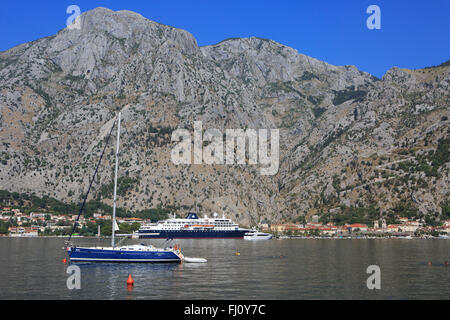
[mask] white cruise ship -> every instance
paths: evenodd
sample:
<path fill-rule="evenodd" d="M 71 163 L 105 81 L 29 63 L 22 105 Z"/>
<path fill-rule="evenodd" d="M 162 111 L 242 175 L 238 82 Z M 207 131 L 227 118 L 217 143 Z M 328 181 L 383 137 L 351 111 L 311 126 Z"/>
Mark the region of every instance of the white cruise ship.
<path fill-rule="evenodd" d="M 137 232 L 137 237 L 140 239 L 164 239 L 187 238 L 243 238 L 245 234 L 251 230 L 241 228 L 230 219 L 224 217 L 220 218 L 217 217 L 217 213 L 214 213 L 212 218 L 205 217 L 203 218 L 199 218 L 196 213 L 189 213 L 185 218 L 173 218 L 153 223 L 144 224 Z"/>

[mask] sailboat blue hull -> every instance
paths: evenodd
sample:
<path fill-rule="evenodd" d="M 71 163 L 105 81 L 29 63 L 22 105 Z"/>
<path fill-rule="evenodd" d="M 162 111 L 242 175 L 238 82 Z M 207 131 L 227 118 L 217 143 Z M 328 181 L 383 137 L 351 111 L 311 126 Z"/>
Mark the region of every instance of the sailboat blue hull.
<path fill-rule="evenodd" d="M 68 248 L 69 259 L 74 262 L 134 262 L 138 263 L 163 262 L 179 262 L 181 261 L 180 257 L 171 251 L 127 251 L 102 249 L 88 248 Z"/>

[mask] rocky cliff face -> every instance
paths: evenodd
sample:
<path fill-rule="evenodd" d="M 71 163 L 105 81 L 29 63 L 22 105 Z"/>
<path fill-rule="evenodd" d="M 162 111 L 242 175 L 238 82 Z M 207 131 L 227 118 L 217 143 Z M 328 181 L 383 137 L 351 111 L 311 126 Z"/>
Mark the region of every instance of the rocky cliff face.
<path fill-rule="evenodd" d="M 203 213 L 220 212 L 243 223 L 255 223 L 264 220 L 279 222 L 319 213 L 326 216 L 339 206 L 376 207 L 381 215 L 401 205 L 411 207 L 420 214 L 440 217 L 442 202 L 449 198 L 448 147 L 443 160 L 434 161 L 448 138 L 450 87 L 450 66 L 446 65 L 420 70 L 390 69 L 381 80 L 350 66 L 337 67 L 307 56 L 271 40 L 257 38 L 229 39 L 212 46 L 198 47 L 195 38 L 186 31 L 152 22 L 135 13 L 98 8 L 81 15 L 81 30 L 63 29 L 55 35 L 18 46 L 0 54 L 0 189 L 46 195 L 66 201 L 76 201 L 87 189 L 89 179 L 119 109 L 123 114 L 123 130 L 121 138 L 119 205 L 133 210 L 159 206 L 174 206 L 179 213 L 198 207 Z M 256 165 L 174 165 L 170 158 L 172 131 L 178 128 L 192 129 L 194 121 L 203 121 L 203 129 L 280 129 L 280 168 L 276 176 L 261 176 Z M 91 196 L 112 203 L 113 145 L 111 141 Z"/>

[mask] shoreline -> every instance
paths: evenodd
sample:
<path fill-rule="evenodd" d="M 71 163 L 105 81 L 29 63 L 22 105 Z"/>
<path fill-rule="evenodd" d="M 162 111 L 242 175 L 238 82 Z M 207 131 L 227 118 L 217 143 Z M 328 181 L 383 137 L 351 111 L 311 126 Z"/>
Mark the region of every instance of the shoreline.
<path fill-rule="evenodd" d="M 357 236 L 353 237 L 349 236 L 337 237 L 326 237 L 314 236 L 310 237 L 304 236 L 274 236 L 272 240 L 378 240 L 376 239 L 385 240 L 391 240 L 395 239 L 410 240 L 420 239 L 425 240 L 450 240 L 450 236 L 438 237 L 429 236 L 419 237 L 390 236 L 382 236 L 378 237 L 374 236 Z M 56 238 L 60 239 L 69 238 L 68 236 L 0 236 L 0 240 L 2 238 Z M 77 239 L 81 238 L 88 239 L 111 239 L 111 236 L 102 237 L 90 236 L 72 236 L 72 239 Z M 187 240 L 182 238 L 172 239 L 175 240 Z M 212 240 L 210 239 L 203 239 L 199 238 L 198 240 Z M 216 238 L 219 239 L 227 239 L 225 238 Z M 144 240 L 142 239 L 133 239 L 136 240 Z"/>
<path fill-rule="evenodd" d="M 430 240 L 435 240 L 437 239 L 442 240 L 446 240 L 450 239 L 450 237 L 431 237 L 433 236 L 425 237 L 410 237 L 412 238 L 404 237 L 398 237 L 394 236 L 390 237 L 389 236 L 377 237 L 312 237 L 292 236 L 280 236 L 282 237 L 277 237 L 273 239 L 280 240 L 375 240 L 379 239 L 388 240 L 400 239 L 405 240 L 413 240 L 417 239 Z"/>

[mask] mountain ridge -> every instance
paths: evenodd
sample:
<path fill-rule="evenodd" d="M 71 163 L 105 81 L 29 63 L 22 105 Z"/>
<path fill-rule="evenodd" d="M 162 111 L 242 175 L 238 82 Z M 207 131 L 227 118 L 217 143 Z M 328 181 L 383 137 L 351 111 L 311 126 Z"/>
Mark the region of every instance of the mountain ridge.
<path fill-rule="evenodd" d="M 391 214 L 396 205 L 405 202 L 416 210 L 418 215 L 444 215 L 441 204 L 448 196 L 448 162 L 440 163 L 431 176 L 425 175 L 433 160 L 420 150 L 437 153 L 439 142 L 448 137 L 450 67 L 445 65 L 431 69 L 407 70 L 392 67 L 381 80 L 352 66 L 334 66 L 301 54 L 296 50 L 270 40 L 253 37 L 232 39 L 213 45 L 199 47 L 194 37 L 187 31 L 159 24 L 134 13 L 99 8 L 81 14 L 82 30 L 60 30 L 57 34 L 15 47 L 0 53 L 0 125 L 2 163 L 0 167 L 0 189 L 21 192 L 35 192 L 71 202 L 83 195 L 105 137 L 118 111 L 122 110 L 124 127 L 120 168 L 122 181 L 129 181 L 119 201 L 119 206 L 135 210 L 161 206 L 177 207 L 181 211 L 198 207 L 208 211 L 224 212 L 245 223 L 267 220 L 280 222 L 319 213 L 325 217 L 335 207 L 376 206 L 380 215 Z M 192 128 L 194 121 L 203 121 L 204 128 L 280 129 L 280 169 L 275 177 L 259 176 L 255 166 L 175 166 L 170 162 L 171 132 L 177 128 Z M 91 197 L 111 204 L 110 184 L 113 152 L 112 147 L 102 166 Z M 380 169 L 384 160 L 400 161 L 405 148 L 409 153 L 414 149 L 414 164 L 405 171 Z M 416 184 L 420 178 L 429 186 L 421 188 Z M 410 172 L 420 166 L 426 171 Z"/>

